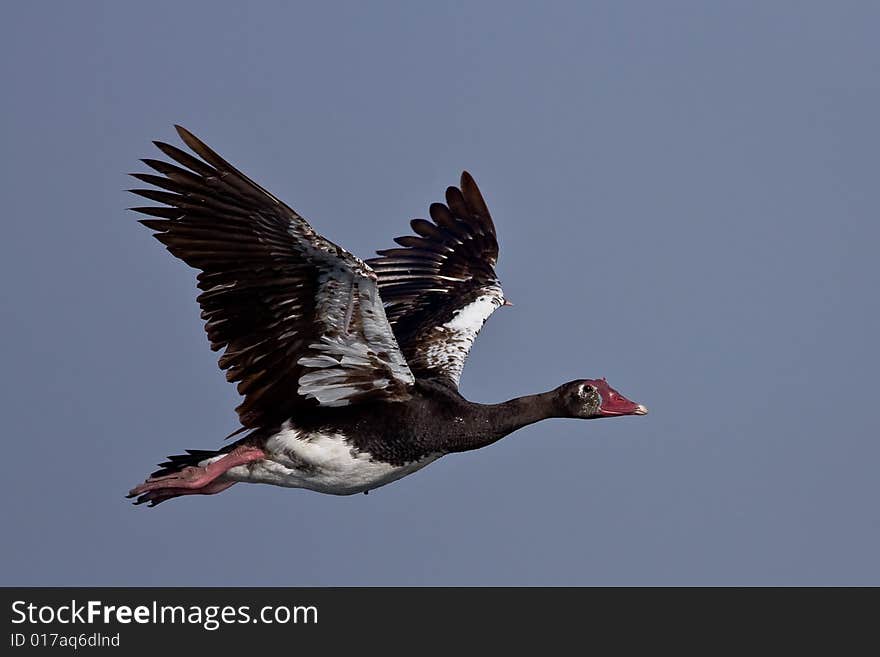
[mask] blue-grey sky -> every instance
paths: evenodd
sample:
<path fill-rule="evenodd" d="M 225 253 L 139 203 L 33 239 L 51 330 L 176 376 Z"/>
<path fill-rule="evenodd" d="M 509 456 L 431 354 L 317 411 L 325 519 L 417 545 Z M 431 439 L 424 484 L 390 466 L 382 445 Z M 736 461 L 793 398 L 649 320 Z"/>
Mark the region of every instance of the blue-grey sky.
<path fill-rule="evenodd" d="M 10 3 L 0 26 L 2 166 L 3 459 L 0 585 L 880 584 L 880 428 L 878 420 L 878 207 L 880 203 L 880 4 L 869 2 L 609 2 L 290 3 L 286 2 Z M 310 219 L 317 230 L 364 258 L 389 244 L 466 168 L 474 174 L 493 212 L 502 244 L 498 272 L 515 307 L 495 313 L 477 340 L 462 379 L 463 394 L 484 403 L 551 388 L 569 379 L 601 376 L 652 411 L 647 417 L 600 421 L 553 420 L 529 427 L 484 450 L 449 457 L 370 496 L 343 497 L 241 484 L 218 496 L 183 498 L 152 510 L 130 507 L 122 495 L 168 453 L 216 446 L 236 424 L 237 395 L 218 369 L 199 320 L 193 271 L 172 257 L 123 209 L 138 202 L 124 192 L 155 139 L 175 140 L 171 124 L 182 124 Z"/>

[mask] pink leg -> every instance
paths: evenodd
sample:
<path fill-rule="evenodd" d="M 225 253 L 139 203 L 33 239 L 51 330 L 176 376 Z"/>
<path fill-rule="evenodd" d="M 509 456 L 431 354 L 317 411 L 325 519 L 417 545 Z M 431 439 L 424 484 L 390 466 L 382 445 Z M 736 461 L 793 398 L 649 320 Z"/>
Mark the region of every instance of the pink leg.
<path fill-rule="evenodd" d="M 170 498 L 185 494 L 213 494 L 226 489 L 236 482 L 215 481 L 222 474 L 237 466 L 264 459 L 266 455 L 260 448 L 243 445 L 236 448 L 218 460 L 205 466 L 188 466 L 173 474 L 149 478 L 144 482 L 129 491 L 128 498 L 140 496 L 136 503 L 152 502 L 152 506 Z"/>
<path fill-rule="evenodd" d="M 201 488 L 192 489 L 184 488 L 168 488 L 149 491 L 140 495 L 132 504 L 138 505 L 146 503 L 151 507 L 155 506 L 167 500 L 186 495 L 211 495 L 219 493 L 227 489 L 237 482 L 217 480 Z"/>

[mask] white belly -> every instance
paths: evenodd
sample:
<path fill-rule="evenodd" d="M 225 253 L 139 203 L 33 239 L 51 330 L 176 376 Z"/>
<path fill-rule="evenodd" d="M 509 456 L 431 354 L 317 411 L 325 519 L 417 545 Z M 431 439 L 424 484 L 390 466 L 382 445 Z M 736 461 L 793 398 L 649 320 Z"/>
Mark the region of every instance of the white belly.
<path fill-rule="evenodd" d="M 340 495 L 348 495 L 371 490 L 411 474 L 439 458 L 440 454 L 432 454 L 418 461 L 396 466 L 373 460 L 369 453 L 357 450 L 346 443 L 342 436 L 335 434 L 304 433 L 285 425 L 281 432 L 269 439 L 264 448 L 267 454 L 266 459 L 230 469 L 224 475 L 227 479 L 238 482 L 263 483 L 285 487 L 304 488 L 324 493 Z"/>

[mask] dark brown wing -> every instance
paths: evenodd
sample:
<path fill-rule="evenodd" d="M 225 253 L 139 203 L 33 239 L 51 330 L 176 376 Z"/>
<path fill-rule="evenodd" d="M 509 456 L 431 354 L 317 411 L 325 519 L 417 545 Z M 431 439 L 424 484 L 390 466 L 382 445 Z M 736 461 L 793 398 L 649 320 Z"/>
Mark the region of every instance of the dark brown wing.
<path fill-rule="evenodd" d="M 242 424 L 249 429 L 289 420 L 294 410 L 308 404 L 336 406 L 377 398 L 392 401 L 406 399 L 414 379 L 398 347 L 381 304 L 374 273 L 363 262 L 316 233 L 303 217 L 245 176 L 185 129 L 176 127 L 181 138 L 201 159 L 162 142 L 153 142 L 173 163 L 150 159 L 142 160 L 161 175 L 133 174 L 136 178 L 160 189 L 130 190 L 167 207 L 138 207 L 133 210 L 154 218 L 141 220 L 173 254 L 198 270 L 199 302 L 212 350 L 225 349 L 218 363 L 245 398 L 237 410 Z"/>
<path fill-rule="evenodd" d="M 464 363 L 475 338 L 486 319 L 505 300 L 494 270 L 498 257 L 498 245 L 494 225 L 483 197 L 470 174 L 463 171 L 460 188 L 449 187 L 446 192 L 446 204 L 433 203 L 429 210 L 432 221 L 417 218 L 410 223 L 416 235 L 395 238 L 400 247 L 377 252 L 380 257 L 366 261 L 378 276 L 379 287 L 387 315 L 402 350 L 414 374 L 421 377 L 445 377 L 458 384 Z"/>

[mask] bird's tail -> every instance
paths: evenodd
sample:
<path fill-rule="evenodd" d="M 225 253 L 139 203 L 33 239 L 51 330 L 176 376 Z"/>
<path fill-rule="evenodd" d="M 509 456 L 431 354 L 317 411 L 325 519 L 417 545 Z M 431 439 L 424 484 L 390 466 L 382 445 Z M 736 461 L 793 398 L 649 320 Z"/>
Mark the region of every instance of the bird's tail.
<path fill-rule="evenodd" d="M 169 455 L 166 461 L 159 464 L 159 469 L 151 473 L 151 477 L 163 476 L 180 472 L 184 467 L 201 465 L 207 460 L 228 453 L 231 449 L 235 447 L 234 443 L 217 450 L 185 450 L 186 454 Z"/>

